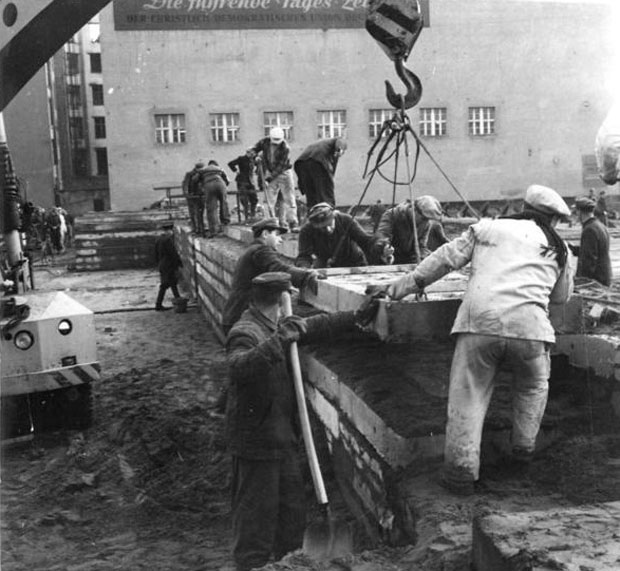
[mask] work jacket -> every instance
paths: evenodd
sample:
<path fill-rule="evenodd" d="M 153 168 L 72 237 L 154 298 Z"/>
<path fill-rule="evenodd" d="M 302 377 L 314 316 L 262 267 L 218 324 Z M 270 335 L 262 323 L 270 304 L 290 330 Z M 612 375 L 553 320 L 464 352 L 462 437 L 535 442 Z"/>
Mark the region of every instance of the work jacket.
<path fill-rule="evenodd" d="M 253 148 L 254 152 L 262 154 L 262 163 L 265 170 L 265 176 L 269 176 L 273 179 L 284 172 L 291 169 L 291 165 L 289 156 L 290 150 L 288 144 L 284 140 L 276 146 L 272 154 L 271 145 L 271 140 L 268 136 L 258 142 Z"/>
<path fill-rule="evenodd" d="M 307 270 L 295 267 L 282 261 L 276 250 L 266 244 L 260 239 L 255 239 L 238 260 L 233 276 L 231 290 L 223 311 L 222 328 L 226 334 L 248 307 L 252 288 L 252 279 L 265 272 L 285 272 L 289 274 L 293 285 L 299 289 L 311 273 Z"/>
<path fill-rule="evenodd" d="M 328 234 L 324 228 L 317 228 L 307 221 L 300 229 L 298 255 L 295 262 L 297 266 L 310 268 L 343 267 L 355 267 L 368 265 L 368 259 L 373 263 L 380 258 L 382 248 L 385 241 L 366 233 L 359 224 L 350 215 L 335 211 L 335 228 L 333 234 Z M 335 257 L 329 265 L 328 262 L 335 254 Z"/>
<path fill-rule="evenodd" d="M 300 434 L 295 393 L 288 347 L 281 344 L 277 332 L 277 325 L 252 305 L 244 313 L 228 334 L 226 346 L 229 369 L 230 385 L 227 407 L 227 425 L 229 448 L 232 454 L 248 459 L 259 460 L 279 459 L 285 452 L 298 445 Z M 325 341 L 338 333 L 354 327 L 354 312 L 340 312 L 329 315 L 323 314 L 306 318 L 307 333 L 300 339 L 299 343 Z"/>
<path fill-rule="evenodd" d="M 161 277 L 167 281 L 174 281 L 176 277 L 177 269 L 182 266 L 182 261 L 178 253 L 174 243 L 174 238 L 172 234 L 165 233 L 157 238 L 155 246 L 155 258 Z"/>
<path fill-rule="evenodd" d="M 217 165 L 208 165 L 201 170 L 201 182 L 204 187 L 215 182 L 222 183 L 227 186 L 229 182 L 228 178 L 224 171 Z"/>
<path fill-rule="evenodd" d="M 411 208 L 407 205 L 398 205 L 387 210 L 382 214 L 377 231 L 379 235 L 389 240 L 394 250 L 394 260 L 396 264 L 416 263 L 415 242 L 413 238 L 413 224 Z M 419 247 L 421 258 L 425 258 L 429 253 L 448 241 L 441 224 L 437 221 L 423 218 L 416 226 Z"/>
<path fill-rule="evenodd" d="M 593 279 L 606 286 L 610 285 L 612 277 L 612 273 L 609 249 L 610 247 L 609 232 L 603 223 L 597 217 L 592 217 L 584 222 L 581 237 L 578 260 L 577 272 L 577 276 L 589 278 Z"/>
<path fill-rule="evenodd" d="M 235 179 L 237 184 L 248 185 L 254 188 L 254 161 L 245 155 L 241 155 L 228 163 L 228 168 L 237 173 Z"/>
<path fill-rule="evenodd" d="M 471 261 L 471 272 L 467 288 L 452 329 L 452 333 L 473 333 L 542 341 L 553 343 L 556 337 L 548 315 L 548 303 L 563 304 L 572 296 L 575 261 L 569 250 L 565 267 L 561 269 L 543 231 L 531 220 L 497 219 L 483 219 L 473 225 L 458 238 L 442 246 L 419 264 L 416 269 L 397 281 L 393 286 L 400 295 L 413 290 L 412 285 L 423 286 L 432 283 L 451 271 L 462 267 Z"/>
<path fill-rule="evenodd" d="M 307 146 L 294 163 L 310 160 L 314 161 L 320 164 L 332 178 L 335 173 L 339 157 L 336 153 L 336 142 L 340 139 L 336 138 L 322 139 Z"/>

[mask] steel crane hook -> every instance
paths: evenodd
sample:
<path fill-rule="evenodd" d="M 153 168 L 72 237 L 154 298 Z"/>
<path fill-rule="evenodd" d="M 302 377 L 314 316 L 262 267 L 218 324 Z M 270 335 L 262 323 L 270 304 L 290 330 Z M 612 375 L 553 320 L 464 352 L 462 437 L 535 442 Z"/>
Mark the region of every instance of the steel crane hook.
<path fill-rule="evenodd" d="M 400 94 L 396 93 L 391 83 L 387 80 L 385 81 L 386 89 L 386 96 L 390 104 L 397 109 L 408 109 L 413 107 L 418 104 L 422 96 L 422 85 L 420 79 L 411 71 L 404 66 L 404 62 L 402 58 L 395 59 L 395 68 L 398 75 L 406 86 L 407 90 L 404 96 Z"/>

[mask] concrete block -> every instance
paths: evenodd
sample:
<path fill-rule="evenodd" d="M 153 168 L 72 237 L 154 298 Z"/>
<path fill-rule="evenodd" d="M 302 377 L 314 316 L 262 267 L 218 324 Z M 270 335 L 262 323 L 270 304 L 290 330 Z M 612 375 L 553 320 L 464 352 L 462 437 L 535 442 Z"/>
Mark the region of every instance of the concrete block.
<path fill-rule="evenodd" d="M 608 571 L 620 568 L 620 539 L 618 523 L 620 519 L 620 501 L 595 505 L 539 511 L 508 513 L 499 513 L 475 517 L 473 525 L 473 563 L 476 571 L 521 571 L 527 569 L 539 571 L 566 570 Z"/>
<path fill-rule="evenodd" d="M 598 376 L 620 380 L 620 338 L 607 335 L 566 334 L 557 336 L 553 353 L 567 355 L 571 365 L 587 370 L 593 370 Z"/>

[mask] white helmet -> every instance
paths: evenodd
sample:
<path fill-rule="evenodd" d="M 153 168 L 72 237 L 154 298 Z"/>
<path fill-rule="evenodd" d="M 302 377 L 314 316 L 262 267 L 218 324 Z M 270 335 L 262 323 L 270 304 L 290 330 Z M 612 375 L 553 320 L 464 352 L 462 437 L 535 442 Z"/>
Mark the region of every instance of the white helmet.
<path fill-rule="evenodd" d="M 276 144 L 281 143 L 284 139 L 284 132 L 282 128 L 278 127 L 272 127 L 269 133 L 269 136 L 271 140 L 271 142 Z"/>

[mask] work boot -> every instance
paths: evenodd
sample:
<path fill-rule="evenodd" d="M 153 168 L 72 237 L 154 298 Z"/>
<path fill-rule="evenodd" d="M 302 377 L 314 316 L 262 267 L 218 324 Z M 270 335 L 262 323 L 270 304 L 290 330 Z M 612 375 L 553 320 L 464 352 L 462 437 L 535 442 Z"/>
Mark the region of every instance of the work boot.
<path fill-rule="evenodd" d="M 155 309 L 155 311 L 165 311 L 171 309 L 170 307 L 166 306 L 156 306 Z"/>
<path fill-rule="evenodd" d="M 440 471 L 439 482 L 443 488 L 456 495 L 463 496 L 469 496 L 475 494 L 475 482 L 472 475 L 463 468 L 450 466 L 451 467 L 445 467 Z"/>

